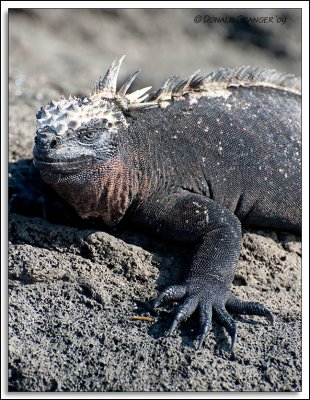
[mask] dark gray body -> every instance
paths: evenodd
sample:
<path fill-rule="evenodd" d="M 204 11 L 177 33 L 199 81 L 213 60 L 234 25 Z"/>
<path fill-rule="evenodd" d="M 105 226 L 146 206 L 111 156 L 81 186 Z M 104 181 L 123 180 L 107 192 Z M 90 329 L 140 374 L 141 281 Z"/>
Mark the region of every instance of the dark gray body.
<path fill-rule="evenodd" d="M 187 99 L 176 102 L 172 107 L 133 113 L 136 118 L 130 127 L 133 139 L 138 139 L 136 145 L 148 164 L 144 174 L 149 175 L 150 193 L 161 192 L 165 195 L 182 189 L 208 197 L 232 211 L 244 225 L 263 227 L 300 232 L 301 224 L 301 141 L 300 96 L 269 88 L 242 88 L 235 90 L 231 98 L 203 98 L 189 108 Z M 144 131 L 143 140 L 135 133 Z"/>
<path fill-rule="evenodd" d="M 138 100 L 130 106 L 131 98 L 124 95 L 132 80 L 116 94 L 114 79 L 118 72 L 119 64 L 111 66 L 105 78 L 98 83 L 93 97 L 68 101 L 51 104 L 40 110 L 38 117 L 39 123 L 34 150 L 35 162 L 45 180 L 85 218 L 100 217 L 107 225 L 114 225 L 123 220 L 178 242 L 191 242 L 195 249 L 193 260 L 184 281 L 165 290 L 155 302 L 155 306 L 164 300 L 184 300 L 177 313 L 170 331 L 199 308 L 201 329 L 198 347 L 201 346 L 214 315 L 230 334 L 234 345 L 236 337 L 236 323 L 228 312 L 261 315 L 273 322 L 273 315 L 263 304 L 238 300 L 231 295 L 229 289 L 239 257 L 241 241 L 241 225 L 271 228 L 299 233 L 301 229 L 301 180 L 300 93 L 297 79 L 289 75 L 247 67 L 234 70 L 220 70 L 206 77 L 194 75 L 174 86 L 173 79 L 168 79 L 160 90 L 146 102 Z M 103 107 L 101 119 L 95 113 Z M 57 122 L 68 119 L 63 127 Z M 67 110 L 73 113 L 77 120 L 67 114 Z"/>

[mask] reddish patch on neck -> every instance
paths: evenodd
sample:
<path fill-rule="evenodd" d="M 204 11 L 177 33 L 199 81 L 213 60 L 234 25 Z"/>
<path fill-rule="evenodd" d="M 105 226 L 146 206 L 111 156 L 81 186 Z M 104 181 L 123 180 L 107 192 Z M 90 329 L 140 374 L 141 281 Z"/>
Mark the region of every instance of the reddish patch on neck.
<path fill-rule="evenodd" d="M 53 184 L 54 189 L 71 205 L 75 208 L 79 215 L 83 218 L 99 218 L 103 219 L 104 223 L 110 226 L 116 225 L 123 217 L 137 192 L 137 182 L 133 174 L 121 160 L 114 158 L 105 163 L 97 164 L 78 174 L 65 176 L 58 182 Z"/>

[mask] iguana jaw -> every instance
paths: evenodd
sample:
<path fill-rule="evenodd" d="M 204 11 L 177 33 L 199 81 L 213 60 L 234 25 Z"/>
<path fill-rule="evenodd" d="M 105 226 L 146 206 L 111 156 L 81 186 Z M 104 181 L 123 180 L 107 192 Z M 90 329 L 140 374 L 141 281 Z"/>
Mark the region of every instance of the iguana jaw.
<path fill-rule="evenodd" d="M 34 164 L 39 170 L 44 180 L 51 184 L 60 182 L 64 179 L 71 175 L 79 175 L 88 170 L 96 164 L 96 161 L 92 155 L 85 154 L 78 156 L 74 154 L 74 152 L 62 156 L 52 149 L 46 150 L 35 144 L 33 151 L 34 161 L 33 159 Z"/>

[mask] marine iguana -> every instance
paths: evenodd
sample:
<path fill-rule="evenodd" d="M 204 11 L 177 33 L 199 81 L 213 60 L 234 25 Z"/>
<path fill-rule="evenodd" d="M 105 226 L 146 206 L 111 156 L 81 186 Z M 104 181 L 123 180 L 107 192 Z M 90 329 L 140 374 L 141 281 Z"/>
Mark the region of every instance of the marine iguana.
<path fill-rule="evenodd" d="M 100 78 L 90 96 L 62 98 L 40 108 L 37 114 L 37 128 L 33 152 L 35 164 L 42 176 L 83 218 L 99 217 L 107 225 L 114 226 L 122 220 L 140 226 L 178 243 L 190 243 L 196 248 L 184 282 L 170 286 L 159 295 L 154 304 L 158 305 L 163 301 L 183 301 L 177 312 L 169 331 L 171 333 L 198 308 L 200 317 L 200 332 L 197 348 L 201 347 L 214 316 L 226 329 L 231 337 L 231 349 L 236 341 L 236 323 L 230 313 L 265 316 L 272 324 L 275 319 L 271 311 L 262 303 L 242 301 L 232 296 L 229 289 L 239 257 L 242 235 L 241 226 L 262 227 L 301 233 L 301 122 L 300 109 L 301 89 L 300 80 L 292 75 L 281 74 L 274 70 L 249 67 L 226 69 L 221 68 L 205 77 L 198 72 L 181 81 L 175 76 L 169 77 L 158 91 L 148 94 L 150 86 L 128 94 L 128 90 L 139 71 L 130 76 L 123 86 L 117 91 L 117 77 L 124 57 L 114 61 L 104 77 Z"/>

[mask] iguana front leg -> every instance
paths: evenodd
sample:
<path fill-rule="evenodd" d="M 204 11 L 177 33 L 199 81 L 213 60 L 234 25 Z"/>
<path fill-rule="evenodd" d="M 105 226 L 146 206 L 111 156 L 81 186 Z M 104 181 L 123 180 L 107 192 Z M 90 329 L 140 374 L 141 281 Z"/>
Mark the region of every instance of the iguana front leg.
<path fill-rule="evenodd" d="M 255 302 L 245 302 L 232 297 L 229 290 L 229 286 L 233 279 L 236 266 L 239 258 L 242 235 L 240 222 L 232 212 L 214 201 L 201 195 L 182 190 L 183 191 L 162 198 L 152 199 L 151 206 L 139 211 L 140 218 L 154 230 L 161 235 L 179 242 L 191 242 L 196 244 L 196 250 L 189 271 L 182 284 L 171 286 L 162 292 L 155 301 L 155 307 L 163 301 L 173 301 L 185 298 L 177 312 L 169 332 L 173 332 L 181 321 L 185 320 L 199 307 L 201 329 L 197 349 L 201 346 L 206 335 L 211 326 L 212 316 L 216 316 L 218 321 L 225 327 L 231 337 L 231 348 L 233 348 L 236 338 L 236 323 L 228 311 L 241 314 L 248 314 L 264 316 L 273 323 L 273 315 L 263 304 Z"/>

